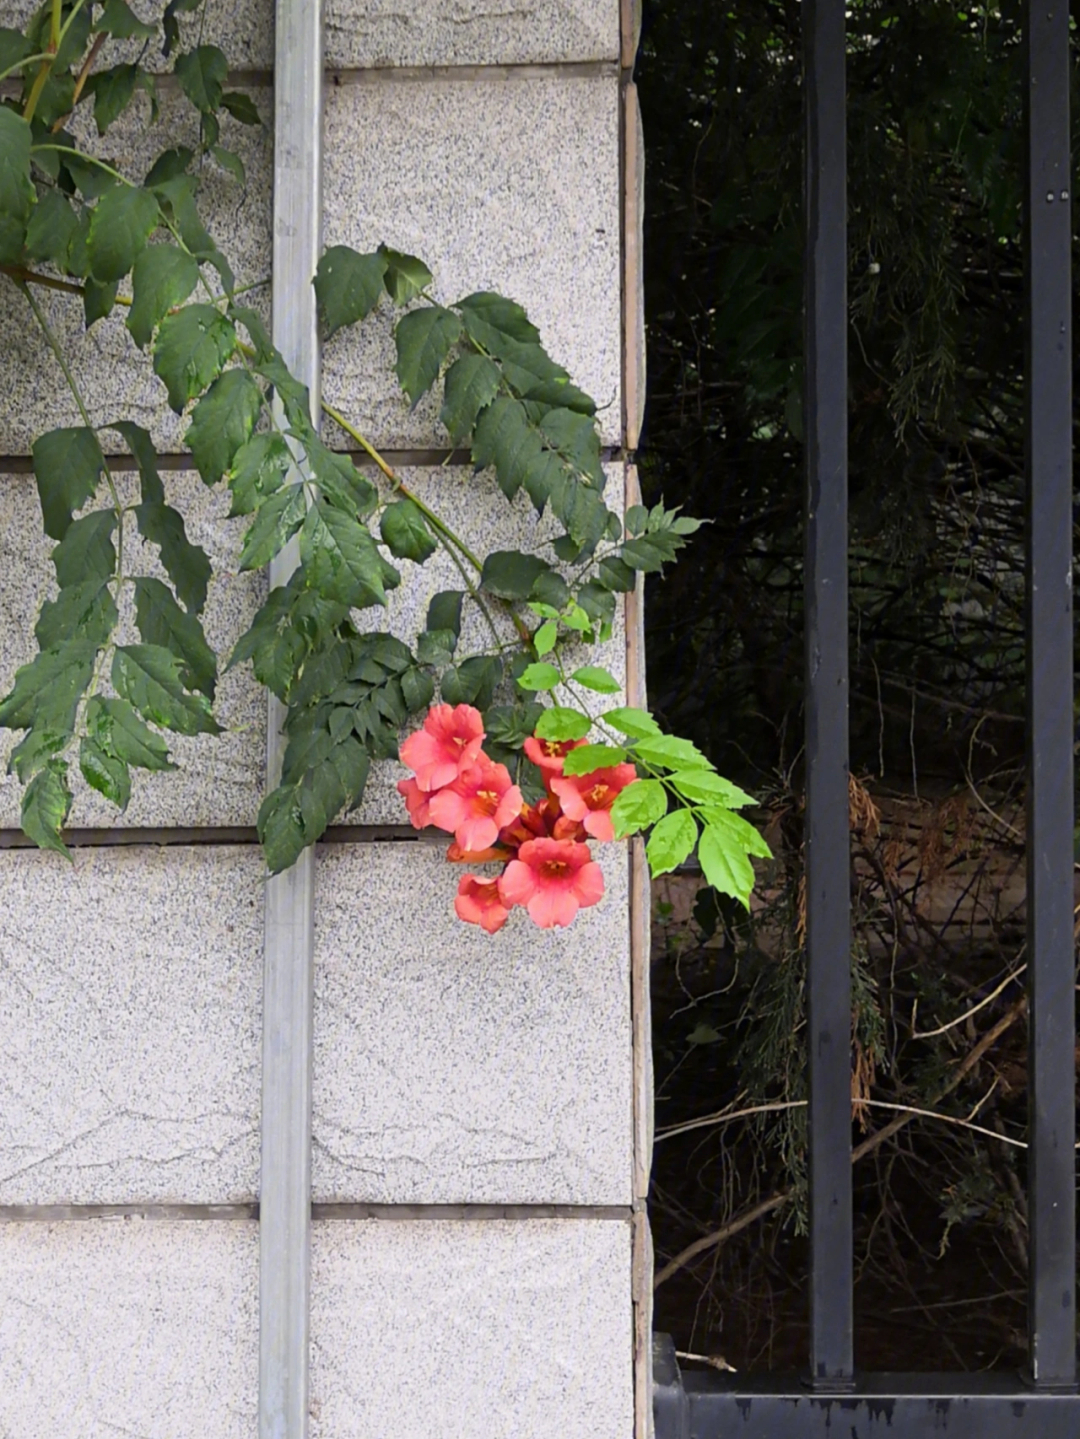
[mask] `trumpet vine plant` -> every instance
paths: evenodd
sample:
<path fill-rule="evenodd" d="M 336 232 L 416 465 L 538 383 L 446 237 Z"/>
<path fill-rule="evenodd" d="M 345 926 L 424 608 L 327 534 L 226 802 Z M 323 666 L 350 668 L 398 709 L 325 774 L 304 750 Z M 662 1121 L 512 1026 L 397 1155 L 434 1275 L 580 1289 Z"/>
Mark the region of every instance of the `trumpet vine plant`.
<path fill-rule="evenodd" d="M 620 683 L 588 651 L 610 639 L 619 597 L 672 560 L 699 523 L 661 505 L 608 508 L 595 404 L 544 350 L 537 330 L 514 301 L 485 291 L 444 306 L 431 297 L 432 274 L 420 260 L 385 247 L 367 255 L 339 245 L 323 254 L 313 281 L 325 338 L 388 307 L 395 313 L 396 377 L 412 405 L 435 389 L 451 447 L 470 451 L 478 485 L 526 496 L 551 522 L 536 550 L 477 553 L 397 475 L 344 413 L 321 406 L 369 459 L 365 470 L 321 440 L 306 387 L 290 371 L 200 213 L 200 191 L 214 170 L 245 186 L 243 161 L 221 143 L 223 112 L 245 126 L 261 123 L 250 96 L 229 88 L 226 56 L 213 44 L 185 45 L 179 18 L 202 0 L 169 0 L 158 19 L 144 22 L 124 1 L 48 0 L 23 30 L 0 28 L 0 272 L 51 350 L 82 422 L 41 433 L 32 446 L 33 468 L 58 586 L 36 620 L 37 653 L 0 702 L 0 726 L 23 732 L 9 763 L 23 785 L 22 828 L 40 847 L 65 853 L 73 768 L 122 811 L 130 797 L 132 769 L 171 770 L 168 735 L 218 734 L 214 702 L 219 666 L 246 665 L 284 704 L 287 745 L 279 781 L 261 806 L 257 827 L 270 872 L 284 870 L 362 797 L 373 761 L 403 758 L 416 774 L 400 786 L 411 818 L 455 833 L 449 857 L 503 863 L 500 879 L 463 878 L 457 913 L 493 931 L 516 903 L 542 925 L 563 924 L 600 894 L 588 843 L 644 832 L 653 875 L 672 870 L 696 852 L 709 882 L 746 903 L 754 880 L 750 857 L 769 850 L 739 810 L 752 802 L 687 741 L 664 733 L 648 712 L 620 703 Z M 298 536 L 296 571 L 269 595 L 227 657 L 214 654 L 201 624 L 212 564 L 167 498 L 151 434 L 123 414 L 96 426 L 41 296 L 50 291 L 81 307 L 87 328 L 121 314 L 134 350 L 147 354 L 173 411 L 186 418 L 185 447 L 206 486 L 228 486 L 232 515 L 247 517 L 240 569 L 259 570 Z M 142 62 L 156 46 L 198 118 L 198 146 L 167 145 L 143 176 L 110 150 L 110 129 L 135 101 L 157 118 L 159 77 Z M 421 565 L 441 549 L 461 581 L 432 599 L 422 633 L 402 637 L 364 623 L 403 579 L 397 560 Z M 139 474 L 139 499 L 126 500 L 106 456 L 125 451 Z M 132 531 L 157 548 L 164 579 L 132 570 Z M 462 617 L 477 613 L 486 643 L 464 654 Z M 139 642 L 127 643 L 120 615 L 133 612 Z"/>

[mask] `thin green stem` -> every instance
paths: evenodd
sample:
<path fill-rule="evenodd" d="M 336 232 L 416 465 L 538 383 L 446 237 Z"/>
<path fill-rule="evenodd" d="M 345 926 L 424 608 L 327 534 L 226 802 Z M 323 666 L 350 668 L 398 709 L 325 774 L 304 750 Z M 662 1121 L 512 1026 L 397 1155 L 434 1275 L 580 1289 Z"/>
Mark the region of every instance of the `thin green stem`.
<path fill-rule="evenodd" d="M 93 155 L 73 147 L 47 142 L 41 142 L 31 147 L 31 154 L 41 151 L 57 151 L 68 156 L 72 156 L 91 164 L 95 165 L 120 183 L 130 188 L 139 188 L 113 167 Z"/>
<path fill-rule="evenodd" d="M 5 80 L 32 64 L 43 61 L 48 61 L 52 58 L 50 52 L 41 52 L 23 58 L 15 64 L 0 72 L 0 81 Z"/>

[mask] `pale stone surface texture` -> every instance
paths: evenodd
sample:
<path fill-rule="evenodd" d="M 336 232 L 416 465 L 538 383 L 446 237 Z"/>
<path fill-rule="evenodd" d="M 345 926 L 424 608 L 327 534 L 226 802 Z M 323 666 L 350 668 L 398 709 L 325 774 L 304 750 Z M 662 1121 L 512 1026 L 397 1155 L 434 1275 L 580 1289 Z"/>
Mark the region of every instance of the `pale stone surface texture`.
<path fill-rule="evenodd" d="M 436 4 L 405 6 L 398 0 L 328 0 L 325 36 L 327 64 L 343 68 L 409 66 L 497 65 L 615 60 L 619 52 L 619 0 L 510 0 L 495 7 L 487 0 L 442 0 Z"/>
<path fill-rule="evenodd" d="M 552 75 L 527 78 L 396 80 L 341 85 L 328 96 L 325 130 L 326 242 L 370 252 L 381 242 L 424 259 L 434 273 L 434 297 L 444 303 L 493 289 L 523 304 L 549 352 L 597 402 L 605 444 L 618 444 L 621 421 L 620 346 L 619 86 L 617 76 Z M 361 327 L 338 333 L 324 348 L 324 393 L 372 441 L 390 448 L 443 445 L 448 441 L 430 394 L 411 413 L 393 375 L 392 309 L 386 301 Z"/>
<path fill-rule="evenodd" d="M 312 1439 L 570 1439 L 628 1439 L 633 1433 L 631 1246 L 629 1223 L 617 1220 L 583 1220 L 318 1222 L 313 1229 L 312 1316 Z"/>
<path fill-rule="evenodd" d="M 113 1439 L 119 1435 L 162 1439 L 253 1439 L 257 1426 L 258 1314 L 258 1236 L 255 1222 L 157 1222 L 122 1220 L 0 1224 L 0 1434 L 6 1439 Z"/>
<path fill-rule="evenodd" d="M 131 801 L 123 814 L 83 780 L 75 764 L 70 774 L 75 799 L 70 824 L 77 827 L 218 826 L 253 825 L 265 786 L 266 696 L 246 665 L 225 673 L 225 661 L 238 636 L 246 630 L 265 594 L 265 576 L 237 571 L 245 519 L 228 519 L 229 495 L 224 485 L 210 491 L 193 472 L 163 471 L 166 500 L 184 515 L 188 537 L 208 553 L 214 570 L 203 620 L 208 642 L 220 657 L 215 713 L 225 732 L 218 735 L 166 736 L 177 771 L 151 774 L 134 769 Z M 0 694 L 8 691 L 18 667 L 30 661 L 36 652 L 34 628 L 42 602 L 56 593 L 51 541 L 44 537 L 36 488 L 32 475 L 0 473 Z M 18 828 L 22 788 L 16 776 L 6 773 L 6 760 L 19 738 L 14 732 L 0 729 L 0 827 Z M 125 572 L 165 578 L 156 547 L 141 541 L 131 515 L 125 525 Z M 130 588 L 122 598 L 122 642 L 137 642 Z M 117 472 L 117 483 L 124 503 L 137 502 L 138 483 L 133 471 Z"/>
<path fill-rule="evenodd" d="M 4 898 L 0 926 L 0 1204 L 187 1202 L 198 1203 L 246 1202 L 258 1193 L 263 862 L 255 847 L 133 848 L 75 850 L 73 862 L 27 849 L 2 854 Z"/>
<path fill-rule="evenodd" d="M 121 307 L 86 331 L 81 297 L 40 289 L 35 292 L 65 355 L 95 426 L 121 418 L 131 419 L 148 429 L 161 453 L 180 453 L 187 421 L 170 410 L 164 387 L 124 326 L 125 309 Z M 33 439 L 50 428 L 81 424 L 78 407 L 24 298 L 9 283 L 0 288 L 0 391 L 5 397 L 0 413 L 0 456 L 28 455 Z M 221 121 L 221 143 L 240 154 L 248 173 L 246 190 L 209 162 L 203 169 L 199 197 L 200 213 L 233 268 L 238 286 L 269 280 L 272 140 L 268 128 L 244 126 L 226 115 Z M 102 145 L 129 178 L 140 182 L 163 149 L 184 144 L 197 149 L 199 131 L 198 116 L 186 99 L 175 90 L 162 93 L 160 121 L 151 127 L 146 99 L 142 96 L 93 150 L 100 154 Z M 273 121 L 272 99 L 268 90 L 252 90 L 251 94 L 265 121 Z M 268 314 L 269 283 L 245 295 L 245 301 Z M 107 454 L 123 450 L 118 436 L 102 438 Z"/>
<path fill-rule="evenodd" d="M 565 930 L 539 931 L 519 909 L 495 937 L 457 919 L 452 907 L 462 868 L 446 862 L 444 845 L 425 842 L 325 846 L 317 871 L 313 1186 L 318 1200 L 400 1203 L 489 1203 L 630 1204 L 632 1183 L 632 1080 L 629 1003 L 628 865 L 624 843 L 594 846 L 606 877 L 606 895 Z"/>

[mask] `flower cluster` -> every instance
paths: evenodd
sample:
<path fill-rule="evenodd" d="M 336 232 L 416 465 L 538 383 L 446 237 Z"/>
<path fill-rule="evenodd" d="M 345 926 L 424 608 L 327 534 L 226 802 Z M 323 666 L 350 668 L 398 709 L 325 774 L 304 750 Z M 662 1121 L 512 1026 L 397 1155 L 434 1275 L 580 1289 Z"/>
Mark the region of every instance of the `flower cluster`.
<path fill-rule="evenodd" d="M 586 841 L 615 839 L 610 810 L 620 791 L 637 778 L 633 764 L 623 764 L 578 776 L 564 775 L 565 755 L 583 741 L 558 742 L 532 737 L 525 742 L 525 754 L 540 770 L 547 793 L 539 803 L 528 806 L 505 765 L 493 762 L 482 748 L 485 735 L 481 713 L 467 704 L 432 706 L 421 729 L 401 743 L 400 757 L 416 776 L 398 783 L 414 827 L 436 826 L 455 836 L 446 857 L 460 863 L 504 862 L 503 873 L 495 880 L 467 874 L 460 882 L 454 908 L 460 918 L 493 934 L 502 927 L 514 906 L 522 906 L 541 929 L 569 925 L 580 909 L 597 903 L 603 894 L 603 877 Z"/>

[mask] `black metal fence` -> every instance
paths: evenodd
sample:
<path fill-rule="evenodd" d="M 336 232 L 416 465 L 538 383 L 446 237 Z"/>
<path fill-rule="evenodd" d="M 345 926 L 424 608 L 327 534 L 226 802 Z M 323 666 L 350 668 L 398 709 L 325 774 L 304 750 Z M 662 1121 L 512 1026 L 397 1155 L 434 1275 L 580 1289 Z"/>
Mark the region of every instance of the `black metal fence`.
<path fill-rule="evenodd" d="M 670 1341 L 657 1337 L 654 1392 L 657 1439 L 804 1439 L 829 1433 L 831 1439 L 903 1439 L 939 1431 L 955 1436 L 1063 1439 L 1080 1435 L 1080 1398 L 1076 1397 L 1075 1006 L 1073 863 L 1072 389 L 1071 172 L 1069 148 L 1070 16 L 1067 0 L 1027 0 L 1025 23 L 1026 146 L 1025 151 L 1026 282 L 1028 899 L 1029 1099 L 1029 1369 L 1019 1376 L 857 1376 L 854 1369 L 848 744 L 846 83 L 845 0 L 803 0 L 806 167 L 806 648 L 806 891 L 809 1052 L 810 1330 L 807 1372 L 793 1381 L 727 1382 L 717 1374 L 681 1376 Z"/>

